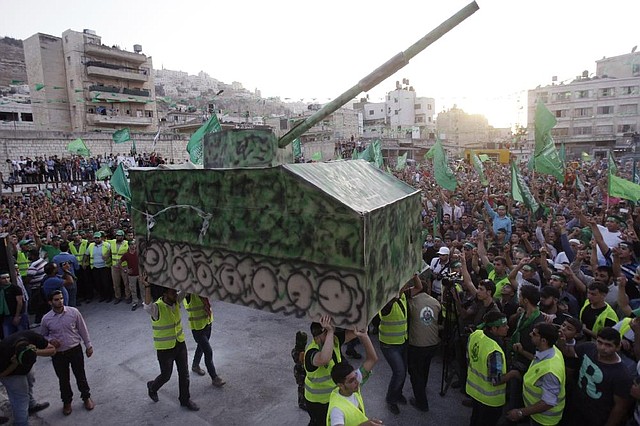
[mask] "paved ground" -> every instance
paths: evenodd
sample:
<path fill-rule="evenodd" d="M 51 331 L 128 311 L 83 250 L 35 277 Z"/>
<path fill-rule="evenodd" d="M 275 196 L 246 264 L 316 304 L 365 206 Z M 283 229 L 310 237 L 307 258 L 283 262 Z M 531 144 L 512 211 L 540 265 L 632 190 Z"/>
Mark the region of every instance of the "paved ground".
<path fill-rule="evenodd" d="M 223 389 L 212 388 L 209 377 L 191 376 L 191 397 L 202 409 L 198 412 L 189 412 L 181 408 L 177 399 L 177 372 L 159 392 L 160 402 L 154 403 L 147 397 L 146 382 L 157 375 L 159 370 L 152 342 L 149 316 L 141 309 L 131 313 L 129 305 L 94 304 L 80 306 L 91 333 L 95 353 L 85 364 L 96 407 L 92 412 L 85 411 L 72 378 L 75 397 L 72 415 L 63 417 L 56 377 L 50 359 L 40 358 L 35 366 L 37 399 L 49 401 L 52 406 L 32 417 L 32 424 L 58 425 L 119 425 L 123 424 L 152 425 L 307 425 L 308 415 L 297 407 L 296 387 L 292 372 L 293 364 L 290 354 L 297 330 L 308 330 L 308 323 L 304 320 L 264 312 L 221 302 L 213 302 L 215 319 L 212 340 L 216 368 L 227 383 Z M 401 415 L 395 416 L 387 411 L 384 401 L 390 371 L 378 348 L 377 339 L 373 340 L 381 358 L 363 392 L 368 415 L 382 419 L 385 425 L 460 425 L 468 422 L 471 410 L 461 405 L 462 395 L 452 388 L 445 397 L 439 397 L 441 358 L 433 360 L 429 387 L 430 413 L 422 413 L 409 406 L 401 406 Z M 187 342 L 190 360 L 196 345 L 187 331 Z M 408 399 L 412 394 L 408 377 L 403 390 Z M 188 329 L 186 317 L 183 313 L 183 325 Z"/>

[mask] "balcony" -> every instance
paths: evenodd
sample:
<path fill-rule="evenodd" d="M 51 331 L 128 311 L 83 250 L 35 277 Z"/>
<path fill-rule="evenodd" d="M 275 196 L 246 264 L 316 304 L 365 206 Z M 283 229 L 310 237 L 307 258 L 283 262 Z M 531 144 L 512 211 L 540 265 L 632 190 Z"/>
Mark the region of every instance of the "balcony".
<path fill-rule="evenodd" d="M 83 46 L 85 46 L 85 53 L 92 54 L 100 57 L 111 58 L 115 58 L 125 60 L 134 63 L 140 64 L 145 63 L 147 59 L 146 55 L 130 52 L 125 51 L 117 48 L 112 48 L 104 45 L 100 45 L 87 43 Z"/>
<path fill-rule="evenodd" d="M 93 90 L 88 93 L 90 93 L 90 100 L 95 100 L 111 102 L 128 103 L 146 103 L 150 102 L 150 96 L 142 96 L 129 94 L 109 92 L 97 91 L 93 91 Z"/>
<path fill-rule="evenodd" d="M 126 115 L 109 115 L 87 114 L 87 121 L 89 125 L 100 126 L 125 125 L 130 126 L 149 126 L 153 124 L 153 117 L 137 117 Z"/>
<path fill-rule="evenodd" d="M 87 65 L 87 74 L 91 76 L 97 76 L 111 78 L 115 78 L 125 80 L 141 82 L 147 82 L 149 78 L 147 70 L 134 70 L 119 68 L 115 69 L 96 65 Z"/>

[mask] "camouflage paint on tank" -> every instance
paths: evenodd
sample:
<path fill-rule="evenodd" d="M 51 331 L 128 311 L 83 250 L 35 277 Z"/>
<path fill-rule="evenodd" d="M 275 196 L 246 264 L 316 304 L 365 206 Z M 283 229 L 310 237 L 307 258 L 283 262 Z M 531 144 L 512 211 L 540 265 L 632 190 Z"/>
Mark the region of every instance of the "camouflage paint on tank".
<path fill-rule="evenodd" d="M 289 165 L 262 169 L 132 170 L 130 174 L 132 193 L 132 218 L 141 247 L 141 265 L 153 282 L 256 308 L 316 319 L 326 313 L 333 315 L 337 324 L 344 326 L 364 326 L 420 266 L 420 195 L 411 188 L 400 188 L 394 178 L 371 170 L 371 164 L 345 162 L 329 165 Z M 334 183 L 349 175 L 355 187 L 345 190 L 343 182 Z M 362 185 L 376 179 L 376 187 L 362 190 Z M 386 190 L 394 194 L 379 194 Z M 360 181 L 354 174 L 362 174 Z"/>

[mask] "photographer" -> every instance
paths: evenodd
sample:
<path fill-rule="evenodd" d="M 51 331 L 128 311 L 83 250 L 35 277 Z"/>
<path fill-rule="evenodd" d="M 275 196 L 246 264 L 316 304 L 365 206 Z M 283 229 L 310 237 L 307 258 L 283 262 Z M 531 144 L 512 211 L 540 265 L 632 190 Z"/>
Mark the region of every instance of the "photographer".
<path fill-rule="evenodd" d="M 441 299 L 442 291 L 442 279 L 444 275 L 450 272 L 450 249 L 443 245 L 438 252 L 438 257 L 433 259 L 430 265 L 431 275 L 428 286 L 428 292 L 435 298 L 439 300 Z"/>

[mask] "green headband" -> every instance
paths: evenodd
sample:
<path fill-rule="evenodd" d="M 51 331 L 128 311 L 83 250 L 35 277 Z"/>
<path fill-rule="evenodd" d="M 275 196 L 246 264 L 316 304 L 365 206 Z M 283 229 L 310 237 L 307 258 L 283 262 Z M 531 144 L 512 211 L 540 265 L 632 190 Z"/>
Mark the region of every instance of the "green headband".
<path fill-rule="evenodd" d="M 35 353 L 36 352 L 36 348 L 34 345 L 30 344 L 31 345 L 27 345 L 24 349 L 23 348 L 17 356 L 18 363 L 21 365 L 23 364 L 22 361 L 22 359 L 25 353 L 31 351 Z"/>
<path fill-rule="evenodd" d="M 503 317 L 499 319 L 489 323 L 482 323 L 477 326 L 477 329 L 481 329 L 493 327 L 498 327 L 507 324 L 507 317 Z"/>

